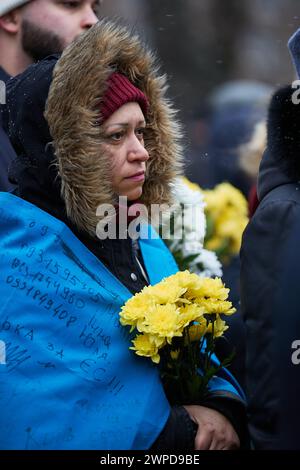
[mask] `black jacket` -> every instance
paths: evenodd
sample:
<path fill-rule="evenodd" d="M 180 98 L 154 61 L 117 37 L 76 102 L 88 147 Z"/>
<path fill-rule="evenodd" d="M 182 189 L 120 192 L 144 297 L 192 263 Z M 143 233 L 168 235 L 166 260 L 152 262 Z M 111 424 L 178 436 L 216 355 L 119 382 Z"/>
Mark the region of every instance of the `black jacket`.
<path fill-rule="evenodd" d="M 280 378 L 277 345 L 284 347 L 283 356 L 290 357 L 291 345 L 287 340 L 288 334 L 284 343 L 279 339 L 282 328 L 287 329 L 289 324 L 294 324 L 294 315 L 299 316 L 299 303 L 294 301 L 295 295 L 295 282 L 290 282 L 292 273 L 288 259 L 292 250 L 299 266 L 300 261 L 299 246 L 295 244 L 295 236 L 300 225 L 300 139 L 299 135 L 300 113 L 300 106 L 293 104 L 292 97 L 293 89 L 286 87 L 275 93 L 270 105 L 268 123 L 268 143 L 260 168 L 258 186 L 259 206 L 244 233 L 241 252 L 241 297 L 242 313 L 246 322 L 247 333 L 246 388 L 249 406 L 250 432 L 254 444 L 257 449 L 277 449 L 279 445 L 278 434 L 280 424 L 279 417 L 281 406 L 280 391 L 284 386 L 293 387 L 293 384 L 282 383 Z M 300 336 L 300 332 L 294 331 L 295 339 Z M 281 309 L 280 316 L 276 315 L 279 305 Z M 290 359 L 284 366 L 290 366 Z M 299 278 L 296 283 L 299 287 Z M 282 290 L 285 285 L 287 290 Z"/>
<path fill-rule="evenodd" d="M 4 110 L 5 105 L 0 103 L 0 111 L 1 109 L 0 116 L 0 191 L 8 191 L 13 189 L 13 185 L 8 181 L 8 169 L 11 162 L 15 157 L 15 153 L 5 132 L 2 126 L 2 113 Z M 0 81 L 6 83 L 10 78 L 8 74 L 0 67 Z"/>

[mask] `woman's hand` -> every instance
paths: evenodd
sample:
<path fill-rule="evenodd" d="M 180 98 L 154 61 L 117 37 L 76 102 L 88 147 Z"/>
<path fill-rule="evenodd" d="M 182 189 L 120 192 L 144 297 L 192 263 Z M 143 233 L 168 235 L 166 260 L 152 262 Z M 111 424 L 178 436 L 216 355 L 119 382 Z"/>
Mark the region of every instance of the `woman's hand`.
<path fill-rule="evenodd" d="M 198 426 L 198 430 L 195 439 L 195 450 L 231 450 L 240 448 L 240 440 L 232 425 L 226 417 L 217 411 L 203 406 L 194 405 L 184 406 L 190 417 Z"/>

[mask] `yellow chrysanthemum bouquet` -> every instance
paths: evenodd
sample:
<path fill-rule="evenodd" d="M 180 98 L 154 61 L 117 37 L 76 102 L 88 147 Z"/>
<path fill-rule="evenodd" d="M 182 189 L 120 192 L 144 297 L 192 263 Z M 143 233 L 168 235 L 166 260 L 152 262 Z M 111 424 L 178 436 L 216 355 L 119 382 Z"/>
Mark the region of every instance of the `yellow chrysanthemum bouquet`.
<path fill-rule="evenodd" d="M 205 240 L 205 248 L 214 251 L 223 263 L 228 263 L 232 257 L 238 254 L 241 246 L 242 235 L 248 222 L 248 208 L 247 201 L 241 192 L 229 183 L 221 183 L 212 190 L 203 190 L 206 206 L 205 210 L 207 223 L 207 230 Z"/>
<path fill-rule="evenodd" d="M 205 249 L 215 252 L 219 260 L 224 264 L 229 263 L 232 257 L 236 256 L 239 252 L 241 245 L 242 235 L 248 222 L 248 206 L 247 201 L 241 191 L 227 182 L 219 184 L 210 190 L 204 190 L 184 177 L 183 182 L 189 189 L 202 194 L 204 199 L 205 206 L 206 226 L 206 232 L 204 242 Z"/>
<path fill-rule="evenodd" d="M 211 360 L 215 347 L 215 342 L 228 327 L 220 315 L 231 315 L 236 311 L 227 299 L 229 291 L 219 278 L 214 279 L 201 277 L 188 271 L 183 271 L 166 278 L 156 285 L 146 287 L 139 293 L 130 298 L 122 308 L 120 314 L 120 321 L 123 326 L 131 326 L 131 332 L 137 332 L 131 348 L 137 355 L 148 357 L 155 363 L 159 364 L 160 374 L 164 384 L 167 395 L 171 403 L 195 403 L 206 394 L 209 381 L 221 367 L 227 365 L 227 360 L 217 366 Z"/>

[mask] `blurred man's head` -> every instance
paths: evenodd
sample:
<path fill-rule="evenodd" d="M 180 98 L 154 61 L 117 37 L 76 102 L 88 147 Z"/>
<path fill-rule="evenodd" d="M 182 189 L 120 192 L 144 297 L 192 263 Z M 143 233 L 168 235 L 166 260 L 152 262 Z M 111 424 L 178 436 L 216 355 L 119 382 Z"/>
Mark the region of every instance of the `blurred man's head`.
<path fill-rule="evenodd" d="M 1 0 L 0 5 L 0 35 L 0 41 L 4 40 L 9 43 L 10 47 L 14 44 L 19 50 L 16 52 L 25 66 L 32 62 L 39 60 L 53 53 L 61 52 L 66 46 L 72 42 L 74 38 L 97 22 L 96 12 L 102 0 Z M 1 46 L 3 53 L 0 52 L 0 64 L 1 62 L 1 57 L 5 52 Z"/>

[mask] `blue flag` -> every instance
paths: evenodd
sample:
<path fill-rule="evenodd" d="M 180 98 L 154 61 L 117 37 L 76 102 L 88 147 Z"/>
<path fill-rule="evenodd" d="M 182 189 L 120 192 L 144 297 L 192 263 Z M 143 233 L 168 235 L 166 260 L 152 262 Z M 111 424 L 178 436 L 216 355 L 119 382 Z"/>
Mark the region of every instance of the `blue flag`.
<path fill-rule="evenodd" d="M 148 449 L 164 427 L 170 411 L 156 367 L 150 360 L 137 357 L 129 348 L 131 339 L 127 329 L 120 325 L 119 314 L 121 307 L 132 294 L 74 235 L 65 224 L 31 204 L 8 193 L 0 193 L 0 340 L 5 349 L 0 362 L 0 449 L 99 449 L 103 450 Z M 174 258 L 159 237 L 148 238 L 146 233 L 140 244 L 151 285 L 178 271 Z M 233 393 L 239 395 L 233 386 L 223 380 Z M 148 225 L 147 232 L 154 230 Z"/>

